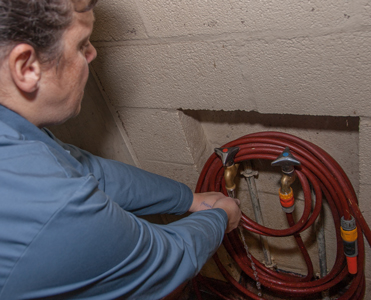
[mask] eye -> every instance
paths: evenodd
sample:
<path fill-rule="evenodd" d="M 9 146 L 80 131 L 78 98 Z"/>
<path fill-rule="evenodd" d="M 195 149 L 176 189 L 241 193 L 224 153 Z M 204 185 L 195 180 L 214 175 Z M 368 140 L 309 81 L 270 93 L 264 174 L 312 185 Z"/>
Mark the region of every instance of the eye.
<path fill-rule="evenodd" d="M 90 41 L 89 41 L 85 43 L 81 46 L 81 50 L 86 50 L 90 45 Z"/>

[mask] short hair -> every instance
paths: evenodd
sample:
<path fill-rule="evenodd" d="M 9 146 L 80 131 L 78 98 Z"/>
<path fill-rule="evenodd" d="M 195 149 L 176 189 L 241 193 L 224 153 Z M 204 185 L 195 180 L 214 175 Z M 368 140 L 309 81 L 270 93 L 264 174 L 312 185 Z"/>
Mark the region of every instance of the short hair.
<path fill-rule="evenodd" d="M 42 63 L 52 62 L 60 56 L 61 52 L 61 38 L 64 31 L 70 26 L 73 16 L 73 11 L 80 12 L 85 12 L 92 9 L 96 4 L 98 0 L 0 0 L 0 63 L 17 44 L 24 43 L 31 45 L 35 50 L 38 57 Z"/>

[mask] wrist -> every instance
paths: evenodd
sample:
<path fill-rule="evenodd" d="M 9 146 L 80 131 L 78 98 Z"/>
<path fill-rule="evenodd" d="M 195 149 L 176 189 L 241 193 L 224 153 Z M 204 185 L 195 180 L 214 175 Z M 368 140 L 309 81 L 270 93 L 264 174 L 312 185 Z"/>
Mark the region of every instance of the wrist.
<path fill-rule="evenodd" d="M 216 192 L 206 192 L 204 193 L 194 193 L 193 196 L 193 201 L 191 207 L 189 208 L 189 212 L 196 212 L 196 211 L 212 209 L 216 201 L 222 198 L 226 198 L 223 194 Z"/>

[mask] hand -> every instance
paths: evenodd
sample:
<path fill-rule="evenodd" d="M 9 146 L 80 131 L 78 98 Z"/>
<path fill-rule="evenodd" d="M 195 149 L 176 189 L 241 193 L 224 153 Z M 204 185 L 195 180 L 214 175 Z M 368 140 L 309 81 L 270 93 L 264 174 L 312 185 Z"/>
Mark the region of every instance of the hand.
<path fill-rule="evenodd" d="M 206 192 L 204 193 L 194 193 L 193 196 L 193 202 L 189 210 L 191 212 L 196 212 L 198 211 L 211 209 L 217 200 L 219 200 L 223 198 L 227 198 L 225 195 L 219 192 Z"/>
<path fill-rule="evenodd" d="M 226 233 L 228 233 L 234 229 L 239 225 L 242 214 L 240 208 L 239 209 L 240 202 L 238 199 L 228 198 L 230 197 L 225 197 L 216 201 L 214 205 L 213 204 L 213 208 L 220 208 L 224 210 L 227 214 L 228 218 L 228 225 L 227 223 Z"/>

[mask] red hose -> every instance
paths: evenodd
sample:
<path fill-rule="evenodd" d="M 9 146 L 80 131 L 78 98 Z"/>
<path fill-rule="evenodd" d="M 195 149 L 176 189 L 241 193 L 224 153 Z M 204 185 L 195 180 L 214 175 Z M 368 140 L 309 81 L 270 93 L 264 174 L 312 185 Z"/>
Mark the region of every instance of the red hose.
<path fill-rule="evenodd" d="M 258 224 L 244 214 L 241 221 L 243 228 L 261 235 L 276 237 L 281 237 L 293 235 L 306 263 L 308 271 L 306 277 L 299 277 L 294 275 L 281 273 L 267 268 L 252 256 L 252 260 L 260 282 L 264 290 L 269 290 L 285 299 L 289 297 L 318 297 L 319 293 L 334 287 L 344 280 L 350 278 L 347 288 L 339 299 L 362 299 L 365 292 L 364 259 L 364 248 L 363 233 L 371 246 L 371 232 L 359 209 L 355 192 L 348 178 L 342 169 L 332 157 L 319 147 L 307 141 L 288 134 L 276 132 L 263 132 L 244 136 L 223 146 L 224 147 L 239 147 L 240 149 L 235 158 L 236 163 L 248 160 L 258 159 L 271 161 L 276 159 L 287 146 L 291 152 L 302 164 L 296 171 L 304 193 L 304 210 L 300 219 L 295 223 L 291 214 L 287 214 L 289 227 L 283 230 L 268 228 Z M 299 234 L 312 225 L 317 218 L 321 210 L 323 194 L 328 203 L 335 223 L 337 245 L 336 260 L 332 269 L 325 277 L 315 280 L 311 259 Z M 340 232 L 340 220 L 343 215 L 346 220 L 350 220 L 352 214 L 356 220 L 358 231 L 358 274 L 350 276 L 348 272 Z M 220 158 L 214 153 L 205 164 L 198 181 L 196 192 L 221 191 L 227 195 L 223 176 L 224 170 Z M 246 252 L 237 232 L 233 231 L 225 236 L 223 243 L 224 247 L 246 275 L 255 280 L 251 261 L 247 259 Z M 253 299 L 264 299 L 264 295 L 260 297 L 244 287 L 233 278 L 224 267 L 215 253 L 214 259 L 222 274 L 239 293 Z M 310 184 L 313 188 L 316 196 L 316 205 L 312 208 Z M 228 299 L 213 287 L 207 286 L 210 290 L 224 299 Z M 205 280 L 199 277 L 199 282 L 205 284 Z"/>

